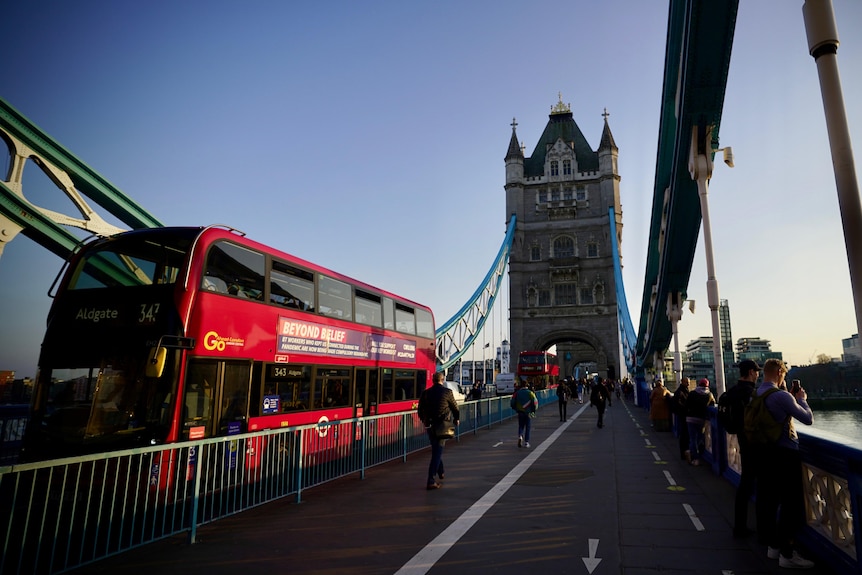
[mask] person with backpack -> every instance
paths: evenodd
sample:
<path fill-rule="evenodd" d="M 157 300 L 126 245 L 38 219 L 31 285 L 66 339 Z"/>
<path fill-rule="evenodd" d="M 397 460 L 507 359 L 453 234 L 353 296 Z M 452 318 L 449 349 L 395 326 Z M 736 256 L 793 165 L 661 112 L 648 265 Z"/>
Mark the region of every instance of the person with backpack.
<path fill-rule="evenodd" d="M 807 402 L 807 394 L 801 386 L 795 386 L 789 392 L 783 389 L 787 368 L 782 360 L 770 358 L 763 365 L 763 380 L 754 393 L 745 413 L 745 431 L 754 449 L 754 454 L 760 462 L 756 490 L 756 504 L 758 539 L 768 546 L 767 556 L 772 559 L 779 559 L 779 567 L 803 569 L 814 567 L 814 563 L 798 554 L 794 547 L 794 536 L 805 524 L 801 458 L 798 439 L 793 423 L 793 418 L 806 425 L 813 424 L 813 413 Z"/>
<path fill-rule="evenodd" d="M 740 478 L 735 498 L 733 535 L 738 538 L 747 537 L 751 532 L 747 526 L 747 521 L 749 501 L 754 492 L 755 482 L 757 475 L 756 462 L 752 457 L 750 443 L 744 431 L 744 411 L 750 400 L 761 368 L 754 360 L 744 360 L 739 363 L 740 380 L 735 385 L 719 397 L 718 408 L 718 420 L 727 433 L 735 434 L 738 442 L 740 473 Z"/>
<path fill-rule="evenodd" d="M 535 415 L 538 405 L 538 401 L 534 392 L 527 387 L 527 382 L 521 379 L 518 383 L 518 390 L 511 396 L 510 405 L 517 413 L 518 417 L 518 447 L 530 447 L 531 420 Z"/>
<path fill-rule="evenodd" d="M 715 404 L 715 399 L 710 390 L 708 379 L 703 378 L 698 381 L 697 387 L 689 393 L 686 403 L 686 424 L 688 428 L 690 461 L 691 465 L 697 466 L 701 464 L 702 455 L 705 449 L 705 435 L 704 428 L 709 419 L 708 408 Z"/>

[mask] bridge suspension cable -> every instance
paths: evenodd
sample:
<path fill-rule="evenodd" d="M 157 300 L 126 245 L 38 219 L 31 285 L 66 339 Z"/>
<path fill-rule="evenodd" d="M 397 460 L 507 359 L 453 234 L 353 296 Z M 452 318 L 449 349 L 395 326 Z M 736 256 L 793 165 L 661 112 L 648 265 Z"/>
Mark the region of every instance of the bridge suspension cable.
<path fill-rule="evenodd" d="M 491 312 L 500 288 L 507 265 L 514 236 L 516 218 L 514 214 L 510 218 L 503 243 L 490 269 L 477 289 L 465 305 L 450 319 L 436 331 L 436 350 L 438 370 L 443 370 L 455 364 L 471 346 L 484 325 Z"/>

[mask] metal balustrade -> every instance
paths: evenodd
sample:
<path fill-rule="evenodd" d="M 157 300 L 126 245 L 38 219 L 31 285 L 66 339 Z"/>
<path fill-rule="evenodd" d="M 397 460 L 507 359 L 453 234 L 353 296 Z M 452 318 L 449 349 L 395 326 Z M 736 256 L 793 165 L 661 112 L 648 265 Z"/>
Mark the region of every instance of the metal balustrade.
<path fill-rule="evenodd" d="M 42 462 L 0 467 L 0 507 L 5 511 L 0 521 L 0 573 L 61 573 L 163 538 L 186 532 L 194 543 L 197 527 L 289 495 L 301 501 L 302 491 L 357 472 L 363 478 L 367 468 L 399 459 L 429 446 L 426 431 L 415 411 L 310 425 Z M 466 402 L 460 406 L 461 416 L 456 438 L 513 418 L 508 396 Z M 540 406 L 557 399 L 551 390 L 538 391 Z"/>

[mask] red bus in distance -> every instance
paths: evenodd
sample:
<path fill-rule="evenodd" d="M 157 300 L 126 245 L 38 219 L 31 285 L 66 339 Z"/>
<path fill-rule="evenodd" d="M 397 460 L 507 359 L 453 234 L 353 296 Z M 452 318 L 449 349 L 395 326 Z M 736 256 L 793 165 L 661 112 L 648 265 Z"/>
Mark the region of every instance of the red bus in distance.
<path fill-rule="evenodd" d="M 70 261 L 52 305 L 40 356 L 30 422 L 20 459 L 33 461 L 160 444 L 415 409 L 436 368 L 434 318 L 429 308 L 246 238 L 242 232 L 223 226 L 175 227 L 134 230 L 86 244 Z"/>
<path fill-rule="evenodd" d="M 538 390 L 549 388 L 557 385 L 559 377 L 559 368 L 556 355 L 544 351 L 522 351 L 519 355 L 518 363 L 516 372 L 519 379 L 528 383 L 533 389 Z"/>

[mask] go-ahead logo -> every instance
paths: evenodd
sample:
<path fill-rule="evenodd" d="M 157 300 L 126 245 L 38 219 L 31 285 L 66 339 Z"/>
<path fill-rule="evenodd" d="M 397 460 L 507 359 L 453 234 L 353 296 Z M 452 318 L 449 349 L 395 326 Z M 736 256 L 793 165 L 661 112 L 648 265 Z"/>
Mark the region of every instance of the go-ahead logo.
<path fill-rule="evenodd" d="M 235 337 L 222 337 L 215 331 L 208 331 L 204 337 L 203 342 L 204 348 L 209 351 L 224 351 L 228 345 L 229 346 L 244 347 L 244 339 Z"/>

